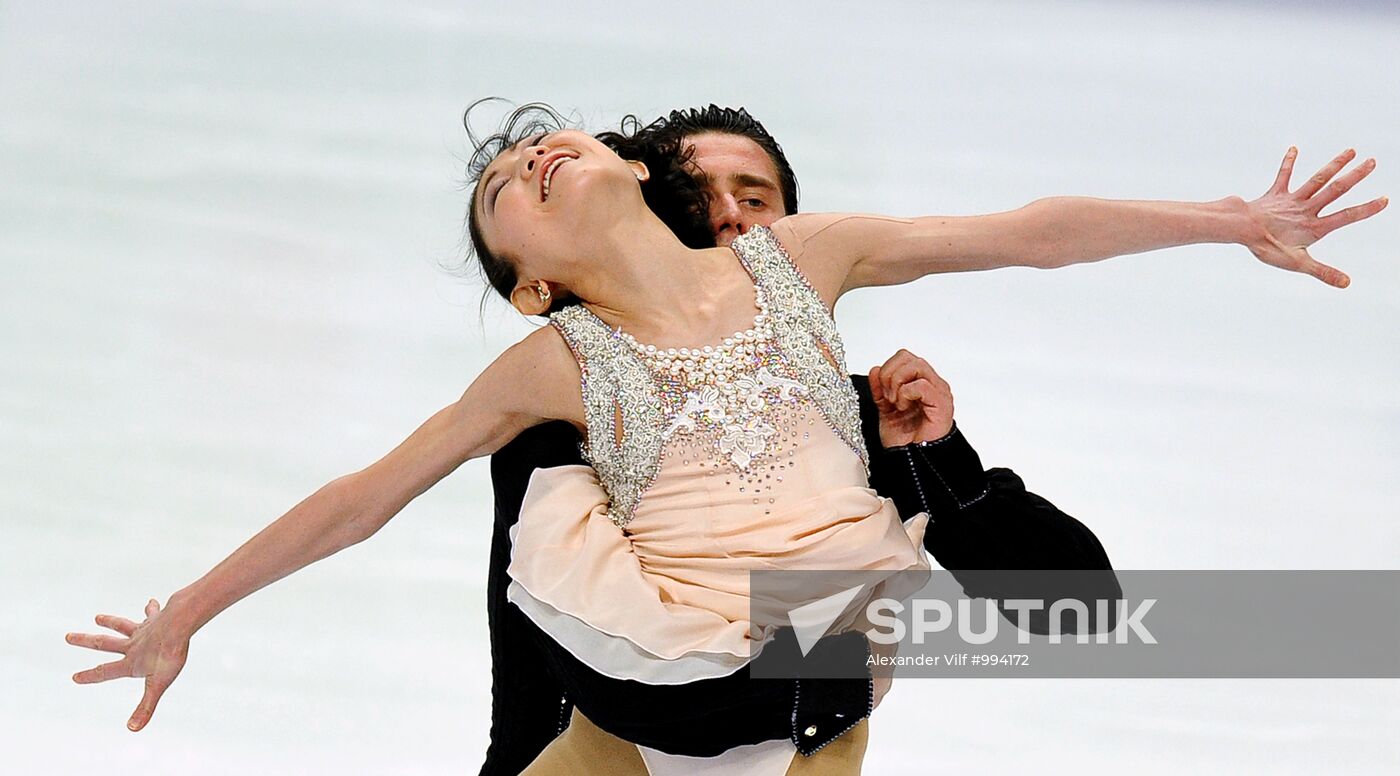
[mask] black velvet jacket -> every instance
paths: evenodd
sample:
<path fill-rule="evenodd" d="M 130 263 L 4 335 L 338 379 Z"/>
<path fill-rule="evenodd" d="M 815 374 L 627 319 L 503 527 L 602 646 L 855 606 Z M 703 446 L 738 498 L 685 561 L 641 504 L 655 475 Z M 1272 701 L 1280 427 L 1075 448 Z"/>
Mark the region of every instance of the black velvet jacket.
<path fill-rule="evenodd" d="M 489 746 L 482 776 L 520 773 L 567 724 L 573 703 L 598 726 L 630 741 L 679 754 L 711 756 L 737 745 L 789 737 L 804 755 L 818 750 L 870 714 L 871 681 L 866 679 L 751 679 L 746 668 L 726 677 L 664 687 L 613 679 L 592 671 L 547 636 L 506 599 L 510 553 L 509 529 L 517 520 L 531 473 L 538 468 L 582 463 L 576 429 L 558 421 L 530 428 L 491 457 L 491 468 L 495 497 L 495 519 L 488 574 L 487 601 L 492 657 L 492 721 Z M 942 567 L 954 573 L 970 597 L 1024 597 L 1026 577 L 1002 585 L 996 575 L 958 575 L 961 570 L 1014 569 L 1083 569 L 1097 571 L 1088 584 L 1054 597 L 1118 598 L 1122 595 L 1103 546 L 1086 526 L 1025 489 L 1021 479 L 1008 469 L 984 470 L 977 455 L 956 426 L 941 441 L 886 450 L 879 442 L 878 415 L 865 376 L 852 376 L 860 401 L 863 430 L 871 461 L 871 487 L 895 502 L 902 516 L 927 511 L 931 516 L 924 545 Z M 811 656 L 834 655 L 864 664 L 867 646 L 863 635 L 850 633 L 823 639 Z M 647 709 L 645 722 L 617 710 Z M 1045 633 L 1047 623 L 1032 621 L 1031 631 Z"/>

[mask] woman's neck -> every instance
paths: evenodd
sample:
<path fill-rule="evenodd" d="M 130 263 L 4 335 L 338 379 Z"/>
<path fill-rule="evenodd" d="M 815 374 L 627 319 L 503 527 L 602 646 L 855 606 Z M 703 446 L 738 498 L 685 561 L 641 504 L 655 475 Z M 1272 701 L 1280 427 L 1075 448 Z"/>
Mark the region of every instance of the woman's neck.
<path fill-rule="evenodd" d="M 704 344 L 750 325 L 753 315 L 752 281 L 729 248 L 688 249 L 659 220 L 654 223 L 621 222 L 608 232 L 597 255 L 611 257 L 597 263 L 598 270 L 574 285 L 574 291 L 591 311 L 611 327 L 620 327 L 641 341 L 662 346 Z"/>

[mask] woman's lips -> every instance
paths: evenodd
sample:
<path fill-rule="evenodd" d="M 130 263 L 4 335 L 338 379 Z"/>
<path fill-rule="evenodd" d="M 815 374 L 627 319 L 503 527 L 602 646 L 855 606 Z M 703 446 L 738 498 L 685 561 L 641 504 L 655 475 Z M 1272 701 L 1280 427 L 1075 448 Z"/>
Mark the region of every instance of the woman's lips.
<path fill-rule="evenodd" d="M 543 172 L 540 183 L 540 202 L 546 201 L 549 195 L 550 185 L 554 172 L 563 164 L 576 158 L 564 152 L 559 152 L 554 155 L 547 157 L 541 168 Z"/>

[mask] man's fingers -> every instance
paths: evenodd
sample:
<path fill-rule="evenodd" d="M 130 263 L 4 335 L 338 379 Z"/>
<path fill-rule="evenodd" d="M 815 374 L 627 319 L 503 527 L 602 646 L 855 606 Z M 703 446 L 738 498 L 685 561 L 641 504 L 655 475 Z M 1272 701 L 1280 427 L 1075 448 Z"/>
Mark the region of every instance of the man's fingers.
<path fill-rule="evenodd" d="M 906 349 L 900 349 L 882 364 L 880 368 L 882 387 L 886 396 L 893 397 L 898 384 L 893 378 L 897 373 L 913 360 L 918 360 L 916 356 Z"/>
<path fill-rule="evenodd" d="M 125 654 L 129 639 L 102 634 L 69 633 L 65 635 L 67 642 L 74 645 L 110 652 Z"/>
<path fill-rule="evenodd" d="M 1342 226 L 1362 220 L 1376 214 L 1385 208 L 1388 203 L 1388 197 L 1380 197 L 1369 202 L 1347 208 L 1320 219 L 1319 224 L 1324 235 Z"/>
<path fill-rule="evenodd" d="M 895 394 L 900 386 L 921 379 L 934 384 L 946 384 L 927 361 L 917 357 L 913 357 L 892 370 L 887 368 L 881 373 L 885 378 L 887 393 Z"/>
<path fill-rule="evenodd" d="M 148 619 L 159 613 L 160 609 L 160 605 L 156 599 L 151 598 L 145 608 L 145 613 Z"/>
<path fill-rule="evenodd" d="M 128 619 L 111 615 L 97 615 L 95 619 L 96 624 L 115 630 L 127 636 L 132 636 L 138 624 Z"/>
<path fill-rule="evenodd" d="M 900 348 L 882 365 L 882 369 L 887 370 L 891 369 L 909 360 L 918 357 L 906 349 Z"/>
<path fill-rule="evenodd" d="M 1355 149 L 1348 149 L 1336 157 L 1305 182 L 1295 193 L 1302 198 L 1309 199 L 1321 189 L 1340 170 L 1355 157 Z"/>
<path fill-rule="evenodd" d="M 73 680 L 77 683 L 82 684 L 95 683 L 117 678 L 131 676 L 126 657 L 120 660 L 106 663 L 73 675 Z"/>
<path fill-rule="evenodd" d="M 141 701 L 127 723 L 128 728 L 134 732 L 142 729 L 149 721 L 153 715 L 156 706 L 168 685 L 157 680 L 152 676 L 147 676 L 145 686 L 145 692 Z"/>
<path fill-rule="evenodd" d="M 873 399 L 876 403 L 877 407 L 885 405 L 885 396 L 881 379 L 881 366 L 875 366 L 870 370 L 869 377 L 869 382 Z"/>
<path fill-rule="evenodd" d="M 1296 147 L 1290 147 L 1284 157 L 1279 172 L 1273 185 L 1270 189 L 1270 193 L 1283 194 L 1287 193 L 1290 179 L 1297 153 Z"/>
<path fill-rule="evenodd" d="M 927 380 L 922 379 L 901 385 L 900 396 L 906 407 L 918 404 L 932 406 L 936 406 L 947 401 L 951 397 L 943 392 L 938 390 L 936 386 Z"/>

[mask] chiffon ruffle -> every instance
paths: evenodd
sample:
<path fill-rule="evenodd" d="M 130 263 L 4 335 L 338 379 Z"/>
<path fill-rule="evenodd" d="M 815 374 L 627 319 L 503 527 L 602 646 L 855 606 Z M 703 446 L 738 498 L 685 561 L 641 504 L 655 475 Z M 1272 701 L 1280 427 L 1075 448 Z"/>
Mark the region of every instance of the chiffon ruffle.
<path fill-rule="evenodd" d="M 612 677 L 665 685 L 729 675 L 754 659 L 778 625 L 751 623 L 749 571 L 783 569 L 927 571 L 930 564 L 922 546 L 927 514 L 901 521 L 892 502 L 867 487 L 847 486 L 777 505 L 768 515 L 758 511 L 743 516 L 741 535 L 714 538 L 712 529 L 718 520 L 687 512 L 638 515 L 628 529 L 643 521 L 658 523 L 638 531 L 621 529 L 609 519 L 607 495 L 591 466 L 574 465 L 535 470 L 525 495 L 518 523 L 511 529 L 512 549 L 507 597 L 551 637 L 596 672 Z M 693 543 L 693 552 L 676 551 L 691 544 L 661 546 L 649 537 L 662 535 Z M 833 630 L 853 624 L 856 614 L 839 619 Z M 800 594 L 819 598 L 819 592 L 807 589 Z"/>

